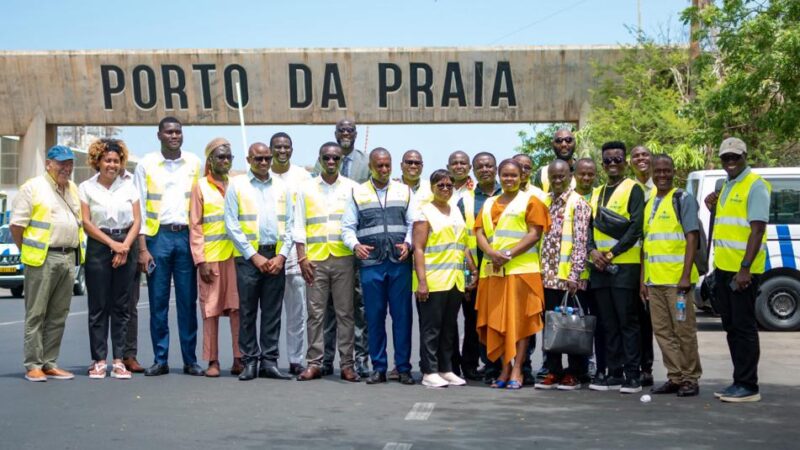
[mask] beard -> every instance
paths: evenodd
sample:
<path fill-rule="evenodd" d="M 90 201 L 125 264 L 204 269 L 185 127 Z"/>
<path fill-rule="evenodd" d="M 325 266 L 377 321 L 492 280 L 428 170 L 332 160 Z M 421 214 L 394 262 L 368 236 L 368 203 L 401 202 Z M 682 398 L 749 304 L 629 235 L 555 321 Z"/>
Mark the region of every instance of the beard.
<path fill-rule="evenodd" d="M 576 149 L 572 149 L 567 155 L 562 155 L 560 152 L 556 150 L 555 153 L 557 159 L 560 159 L 568 162 L 572 159 Z"/>

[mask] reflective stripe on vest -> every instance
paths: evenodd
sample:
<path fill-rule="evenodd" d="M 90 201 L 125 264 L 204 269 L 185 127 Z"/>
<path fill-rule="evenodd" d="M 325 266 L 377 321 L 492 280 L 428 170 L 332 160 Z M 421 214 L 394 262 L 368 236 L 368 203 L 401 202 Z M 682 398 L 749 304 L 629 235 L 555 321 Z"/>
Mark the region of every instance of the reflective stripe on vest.
<path fill-rule="evenodd" d="M 673 197 L 675 190 L 674 188 L 662 198 L 654 215 L 652 215 L 656 197 L 655 190 L 645 206 L 644 216 L 645 220 L 643 228 L 644 234 L 644 279 L 646 283 L 669 286 L 677 285 L 683 272 L 684 258 L 686 251 L 686 240 L 681 224 L 673 206 Z M 692 264 L 690 282 L 697 283 L 699 278 L 696 266 Z"/>
<path fill-rule="evenodd" d="M 164 193 L 166 180 L 171 179 L 184 180 L 185 211 L 188 218 L 191 190 L 200 177 L 201 171 L 199 158 L 186 152 L 182 152 L 184 162 L 178 170 L 174 172 L 167 171 L 164 162 L 159 152 L 146 155 L 141 163 L 145 170 L 146 195 L 145 202 L 145 212 L 143 233 L 148 236 L 154 236 L 158 231 L 160 224 L 160 218 L 161 203 Z"/>
<path fill-rule="evenodd" d="M 26 185 L 31 185 L 31 202 L 32 206 L 31 219 L 27 227 L 23 231 L 22 245 L 20 259 L 23 264 L 35 267 L 41 266 L 46 259 L 52 230 L 52 209 L 50 205 L 56 193 L 49 194 L 53 190 L 45 175 L 28 180 L 20 189 L 25 189 Z M 81 220 L 81 211 L 78 209 L 78 238 L 80 250 L 80 262 L 83 263 L 85 259 L 85 252 L 86 240 Z M 68 185 L 69 194 L 75 202 L 79 204 L 79 198 L 77 186 L 71 180 Z"/>
<path fill-rule="evenodd" d="M 583 198 L 574 191 L 571 191 L 567 199 L 564 209 L 564 216 L 562 222 L 562 231 L 559 252 L 559 260 L 557 278 L 564 280 L 569 280 L 569 276 L 572 271 L 572 264 L 571 259 L 573 247 L 574 215 L 576 207 Z M 588 263 L 580 274 L 579 279 L 584 280 L 589 279 L 589 274 Z M 545 205 L 549 208 L 552 203 L 552 196 L 547 194 Z"/>
<path fill-rule="evenodd" d="M 203 207 L 202 228 L 204 240 L 204 257 L 206 262 L 215 262 L 224 261 L 232 257 L 234 248 L 233 243 L 229 238 L 226 232 L 224 221 L 224 198 L 215 185 L 213 187 L 205 176 L 198 181 L 199 187 L 203 197 Z"/>
<path fill-rule="evenodd" d="M 358 217 L 358 224 L 356 235 L 360 243 L 374 247 L 369 256 L 366 260 L 359 260 L 361 265 L 374 263 L 394 258 L 389 252 L 393 252 L 394 245 L 404 242 L 408 227 L 406 223 L 406 213 L 410 200 L 410 189 L 404 184 L 392 181 L 389 182 L 383 206 L 373 185 L 371 179 L 355 187 L 353 191 L 353 198 L 356 205 Z"/>
<path fill-rule="evenodd" d="M 259 246 L 258 197 L 247 173 L 235 177 L 230 180 L 236 191 L 238 207 L 238 220 L 243 232 L 255 251 L 257 251 Z M 270 177 L 274 189 L 273 193 L 274 203 L 272 207 L 276 213 L 278 229 L 277 233 L 276 254 L 280 253 L 283 243 L 281 239 L 285 232 L 287 224 L 287 190 L 282 181 L 276 177 Z M 234 248 L 233 256 L 242 256 L 238 250 Z"/>
<path fill-rule="evenodd" d="M 352 189 L 356 184 L 341 176 L 333 194 L 333 199 L 324 195 L 320 186 L 321 179 L 315 179 L 312 185 L 303 188 L 303 197 L 305 204 L 305 211 L 306 221 L 305 225 L 306 237 L 305 255 L 310 261 L 322 261 L 327 259 L 331 256 L 340 257 L 352 255 L 352 251 L 342 242 L 342 230 L 341 219 L 348 201 L 352 194 Z"/>
<path fill-rule="evenodd" d="M 489 197 L 482 208 L 482 222 L 484 233 L 492 248 L 500 251 L 509 250 L 516 246 L 521 239 L 527 234 L 528 228 L 526 217 L 528 200 L 532 197 L 532 193 L 519 191 L 516 196 L 504 209 L 495 228 L 492 222 L 491 217 L 491 209 L 493 204 L 499 196 Z M 540 272 L 538 245 L 534 245 L 528 251 L 513 258 L 503 266 L 507 275 L 515 274 L 534 273 Z M 481 262 L 480 273 L 481 278 L 488 277 L 487 265 L 490 259 L 485 257 Z"/>
<path fill-rule="evenodd" d="M 747 243 L 751 229 L 750 224 L 747 220 L 747 202 L 750 191 L 754 183 L 759 180 L 763 181 L 771 194 L 771 185 L 756 174 L 751 172 L 740 181 L 734 184 L 727 196 L 723 206 L 721 199 L 722 195 L 717 202 L 713 241 L 714 245 L 714 266 L 719 269 L 731 272 L 738 272 L 745 256 Z M 767 233 L 764 234 L 760 248 L 751 264 L 750 272 L 754 274 L 760 274 L 765 271 L 766 257 L 766 245 Z"/>
<path fill-rule="evenodd" d="M 606 208 L 630 220 L 628 205 L 633 187 L 637 185 L 635 181 L 625 178 L 614 191 L 606 204 Z M 614 257 L 612 262 L 618 264 L 640 264 L 641 241 L 637 241 L 631 248 L 621 254 Z M 593 231 L 594 240 L 598 251 L 607 252 L 617 244 L 617 240 L 603 233 L 594 226 Z M 602 199 L 599 198 L 603 188 L 603 185 L 594 189 L 592 196 L 591 203 L 593 211 L 593 219 L 597 214 L 598 208 Z"/>
<path fill-rule="evenodd" d="M 428 203 L 421 208 L 428 222 L 430 228 L 424 252 L 425 266 L 425 275 L 429 292 L 438 292 L 447 291 L 456 286 L 462 293 L 465 287 L 464 268 L 464 262 L 467 239 L 466 226 L 458 210 L 451 206 L 450 217 L 445 216 L 432 203 Z M 412 290 L 416 292 L 418 285 L 416 270 L 412 270 Z"/>

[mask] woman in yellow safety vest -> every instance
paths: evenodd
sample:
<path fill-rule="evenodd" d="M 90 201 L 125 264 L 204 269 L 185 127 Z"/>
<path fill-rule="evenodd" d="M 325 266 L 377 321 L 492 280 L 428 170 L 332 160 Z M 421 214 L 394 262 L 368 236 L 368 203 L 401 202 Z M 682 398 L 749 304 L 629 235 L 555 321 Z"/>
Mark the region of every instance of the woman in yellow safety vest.
<path fill-rule="evenodd" d="M 134 185 L 132 174 L 124 170 L 129 154 L 124 141 L 113 139 L 101 139 L 92 143 L 88 150 L 88 163 L 97 171 L 96 175 L 79 185 L 83 224 L 88 235 L 85 266 L 87 293 L 90 350 L 93 362 L 89 370 L 89 378 L 102 379 L 106 377 L 109 327 L 110 322 L 113 362 L 110 374 L 113 378 L 130 379 L 131 373 L 122 362 L 129 318 L 129 298 L 137 268 L 138 248 L 138 238 L 141 222 L 139 193 Z"/>
<path fill-rule="evenodd" d="M 458 209 L 448 204 L 454 190 L 454 178 L 447 170 L 439 169 L 429 177 L 434 199 L 421 207 L 413 227 L 414 268 L 413 277 L 413 290 L 415 291 L 419 316 L 422 384 L 428 387 L 464 386 L 467 382 L 453 372 L 452 360 L 457 334 L 457 316 L 465 290 L 465 272 L 470 274 L 469 289 L 473 288 L 478 274 L 467 245 L 467 235 L 465 222 Z"/>
<path fill-rule="evenodd" d="M 540 238 L 550 227 L 551 222 L 547 207 L 533 194 L 520 191 L 520 182 L 523 170 L 517 161 L 506 159 L 498 167 L 503 194 L 488 199 L 476 218 L 475 229 L 478 245 L 485 255 L 481 264 L 476 303 L 478 332 L 481 340 L 486 346 L 487 355 L 490 360 L 503 359 L 503 370 L 492 387 L 499 388 L 520 389 L 522 384 L 522 365 L 526 357 L 529 337 L 543 329 L 542 313 L 544 305 L 544 297 L 537 244 Z"/>

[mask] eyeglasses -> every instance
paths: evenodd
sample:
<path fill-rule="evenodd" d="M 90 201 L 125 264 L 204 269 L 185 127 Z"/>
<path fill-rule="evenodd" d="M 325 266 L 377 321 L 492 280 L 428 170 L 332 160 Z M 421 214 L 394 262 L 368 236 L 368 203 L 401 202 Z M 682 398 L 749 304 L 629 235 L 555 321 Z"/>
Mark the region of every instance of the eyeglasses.
<path fill-rule="evenodd" d="M 215 156 L 216 159 L 222 161 L 224 160 L 231 161 L 234 159 L 234 156 L 230 154 L 220 154 Z"/>
<path fill-rule="evenodd" d="M 435 185 L 438 189 L 443 190 L 451 190 L 454 188 L 454 184 L 450 183 L 439 183 Z"/>
<path fill-rule="evenodd" d="M 626 158 L 618 156 L 613 156 L 615 157 L 603 157 L 602 161 L 604 165 L 615 164 L 619 164 L 624 162 Z"/>
<path fill-rule="evenodd" d="M 351 134 L 355 132 L 356 131 L 355 127 L 343 127 L 341 128 L 337 128 L 336 131 L 340 133 L 349 133 Z"/>
<path fill-rule="evenodd" d="M 730 153 L 726 153 L 728 154 L 725 154 L 720 157 L 723 162 L 732 162 L 740 160 L 742 157 L 742 155 Z"/>
<path fill-rule="evenodd" d="M 271 162 L 273 158 L 272 156 L 255 156 L 251 157 L 252 161 L 258 163 L 267 162 Z"/>
<path fill-rule="evenodd" d="M 563 142 L 567 143 L 571 143 L 575 140 L 574 139 L 573 137 L 557 137 L 553 139 L 555 143 L 559 144 Z"/>
<path fill-rule="evenodd" d="M 408 160 L 404 160 L 403 163 L 407 165 L 416 166 L 422 166 L 422 161 Z"/>
<path fill-rule="evenodd" d="M 341 160 L 341 156 L 335 155 L 324 155 L 321 157 L 323 161 L 333 161 L 337 162 Z"/>

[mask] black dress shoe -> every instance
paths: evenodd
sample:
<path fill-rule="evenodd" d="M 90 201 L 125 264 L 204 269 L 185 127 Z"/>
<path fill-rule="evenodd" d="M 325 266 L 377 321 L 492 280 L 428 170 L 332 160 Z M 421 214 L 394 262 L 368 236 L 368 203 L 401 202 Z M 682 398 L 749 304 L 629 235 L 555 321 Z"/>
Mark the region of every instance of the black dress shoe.
<path fill-rule="evenodd" d="M 184 365 L 183 369 L 183 373 L 186 374 L 194 376 L 203 376 L 205 375 L 205 371 L 199 365 L 195 363 L 196 364 Z"/>
<path fill-rule="evenodd" d="M 677 397 L 686 397 L 695 396 L 699 395 L 699 384 L 690 382 L 686 381 L 688 382 L 683 382 L 677 392 Z"/>
<path fill-rule="evenodd" d="M 651 389 L 651 393 L 656 395 L 665 394 L 674 394 L 678 392 L 681 387 L 682 386 L 669 380 L 660 386 Z"/>
<path fill-rule="evenodd" d="M 416 382 L 412 376 L 410 372 L 403 372 L 398 374 L 398 380 L 401 384 L 408 385 L 412 385 L 416 384 Z"/>
<path fill-rule="evenodd" d="M 333 365 L 324 363 L 321 369 L 321 375 L 324 376 L 328 376 L 333 374 L 334 372 Z"/>
<path fill-rule="evenodd" d="M 464 368 L 463 371 L 464 378 L 468 379 L 469 380 L 478 381 L 482 379 L 482 375 L 478 373 L 478 370 L 474 368 Z"/>
<path fill-rule="evenodd" d="M 289 372 L 292 375 L 299 375 L 303 373 L 305 369 L 302 365 L 303 364 L 295 363 L 290 363 Z"/>
<path fill-rule="evenodd" d="M 157 376 L 164 375 L 169 373 L 169 366 L 166 364 L 162 364 L 156 363 L 151 366 L 145 370 L 144 375 L 147 376 Z"/>
<path fill-rule="evenodd" d="M 264 366 L 262 365 L 258 372 L 258 377 L 261 378 L 277 379 L 282 380 L 290 380 L 294 377 L 283 373 L 275 366 Z"/>
<path fill-rule="evenodd" d="M 256 362 L 249 362 L 245 363 L 243 371 L 239 374 L 238 379 L 242 381 L 247 381 L 255 379 L 257 375 L 258 370 L 258 366 Z"/>
<path fill-rule="evenodd" d="M 386 383 L 387 381 L 386 374 L 377 371 L 373 371 L 369 376 L 366 381 L 367 384 L 373 384 Z"/>
<path fill-rule="evenodd" d="M 654 378 L 652 374 L 652 372 L 642 371 L 640 375 L 640 378 L 641 386 L 653 386 L 654 382 Z"/>

